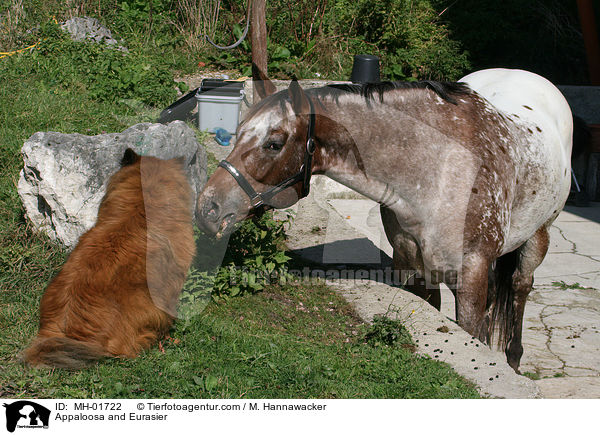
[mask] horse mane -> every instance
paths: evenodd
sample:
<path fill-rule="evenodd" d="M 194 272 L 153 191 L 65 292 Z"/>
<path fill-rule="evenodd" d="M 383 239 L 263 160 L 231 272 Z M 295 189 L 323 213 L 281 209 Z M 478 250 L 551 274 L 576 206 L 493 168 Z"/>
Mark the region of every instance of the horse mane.
<path fill-rule="evenodd" d="M 393 82 L 389 81 L 376 83 L 358 84 L 331 84 L 324 87 L 311 90 L 307 90 L 319 96 L 330 97 L 337 101 L 342 92 L 350 93 L 364 97 L 369 102 L 375 100 L 376 96 L 383 103 L 384 94 L 392 90 L 401 89 L 430 89 L 443 99 L 451 103 L 456 105 L 457 101 L 453 97 L 459 95 L 466 95 L 472 92 L 467 84 L 460 82 L 446 82 L 430 81 L 425 81 L 409 82 L 397 81 Z"/>
<path fill-rule="evenodd" d="M 401 81 L 388 81 L 375 83 L 359 84 L 349 84 L 345 83 L 337 84 L 330 84 L 323 87 L 313 88 L 309 88 L 304 90 L 308 95 L 319 97 L 329 97 L 339 104 L 339 97 L 344 93 L 349 93 L 361 96 L 365 98 L 368 104 L 377 97 L 382 104 L 383 102 L 384 94 L 390 91 L 398 89 L 429 89 L 433 91 L 444 100 L 456 105 L 459 103 L 452 97 L 462 95 L 467 95 L 472 92 L 471 88 L 465 83 L 461 82 L 444 82 L 428 80 L 424 81 L 407 82 Z M 265 106 L 273 103 L 275 101 L 284 111 L 289 98 L 288 91 L 285 89 L 277 92 L 270 97 L 253 104 L 242 123 L 250 119 Z"/>

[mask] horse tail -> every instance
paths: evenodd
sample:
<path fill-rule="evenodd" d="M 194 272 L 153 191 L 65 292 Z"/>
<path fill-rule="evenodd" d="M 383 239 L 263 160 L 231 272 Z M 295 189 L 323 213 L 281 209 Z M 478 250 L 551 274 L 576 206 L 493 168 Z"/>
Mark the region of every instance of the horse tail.
<path fill-rule="evenodd" d="M 518 257 L 518 249 L 500 257 L 491 265 L 488 276 L 487 321 L 487 333 L 488 343 L 491 347 L 494 343 L 503 352 L 510 341 L 515 319 L 513 311 L 515 294 L 512 279 L 514 273 L 517 267 Z"/>
<path fill-rule="evenodd" d="M 51 337 L 47 338 L 36 338 L 32 344 L 23 352 L 22 359 L 31 366 L 38 367 L 52 367 L 75 370 L 84 368 L 99 359 L 109 355 L 106 351 L 97 344 L 80 341 L 66 337 Z"/>

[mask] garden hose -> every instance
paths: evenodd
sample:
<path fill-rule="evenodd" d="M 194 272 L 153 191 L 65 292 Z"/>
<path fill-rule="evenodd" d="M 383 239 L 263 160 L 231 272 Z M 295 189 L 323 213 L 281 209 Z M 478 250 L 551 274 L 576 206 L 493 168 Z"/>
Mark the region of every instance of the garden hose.
<path fill-rule="evenodd" d="M 223 50 L 232 49 L 236 47 L 242 43 L 246 37 L 249 29 L 250 21 L 251 4 L 251 0 L 248 0 L 247 13 L 247 20 L 245 29 L 238 41 L 231 45 L 227 46 L 222 46 L 218 45 L 211 40 L 208 34 L 202 35 L 210 44 L 216 48 Z"/>
<path fill-rule="evenodd" d="M 37 43 L 21 49 L 9 52 L 0 52 L 0 59 L 25 51 L 35 47 L 36 45 L 40 43 L 38 41 Z"/>

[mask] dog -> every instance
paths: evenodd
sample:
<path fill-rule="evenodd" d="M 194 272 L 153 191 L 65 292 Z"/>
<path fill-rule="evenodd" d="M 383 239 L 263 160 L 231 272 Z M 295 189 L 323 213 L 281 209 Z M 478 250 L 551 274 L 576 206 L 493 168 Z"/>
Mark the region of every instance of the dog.
<path fill-rule="evenodd" d="M 180 294 L 195 252 L 192 217 L 192 190 L 183 171 L 183 159 L 162 160 L 154 157 L 139 156 L 129 148 L 123 158 L 122 167 L 109 181 L 106 193 L 101 202 L 95 226 L 83 235 L 61 270 L 48 286 L 41 300 L 39 333 L 22 355 L 24 361 L 33 367 L 54 367 L 68 369 L 80 369 L 103 357 L 134 358 L 168 332 L 173 323 Z"/>

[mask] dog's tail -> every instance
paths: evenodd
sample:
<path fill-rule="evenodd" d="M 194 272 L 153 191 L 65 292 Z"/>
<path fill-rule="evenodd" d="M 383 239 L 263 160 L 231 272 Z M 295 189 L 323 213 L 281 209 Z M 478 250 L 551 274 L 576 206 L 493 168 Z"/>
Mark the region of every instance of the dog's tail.
<path fill-rule="evenodd" d="M 110 355 L 101 347 L 97 344 L 86 342 L 78 341 L 64 336 L 60 337 L 36 338 L 30 346 L 23 352 L 22 357 L 23 361 L 34 367 L 43 367 L 68 369 L 75 370 L 84 368 L 99 359 Z"/>

